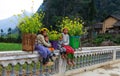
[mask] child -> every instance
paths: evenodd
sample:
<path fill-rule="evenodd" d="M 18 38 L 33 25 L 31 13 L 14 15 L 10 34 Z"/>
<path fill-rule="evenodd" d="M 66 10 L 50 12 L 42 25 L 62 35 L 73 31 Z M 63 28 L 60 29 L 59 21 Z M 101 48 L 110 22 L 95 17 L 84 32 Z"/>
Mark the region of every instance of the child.
<path fill-rule="evenodd" d="M 54 52 L 54 48 L 52 47 L 47 48 L 51 51 L 51 56 L 50 57 L 51 61 L 54 61 L 55 60 L 56 59 L 54 58 L 55 59 L 53 60 L 52 56 L 53 57 L 56 57 L 55 53 Z M 46 36 L 44 36 L 45 41 L 48 43 L 51 43 L 49 42 L 49 38 L 46 34 Z"/>
<path fill-rule="evenodd" d="M 63 43 L 64 45 L 63 40 L 63 38 L 62 33 L 59 38 L 58 45 L 58 50 L 60 50 L 61 57 L 62 57 L 63 59 L 67 57 L 65 57 L 66 55 L 66 48 L 65 50 Z"/>
<path fill-rule="evenodd" d="M 74 49 L 70 46 L 69 45 L 69 41 L 68 28 L 65 28 L 62 30 L 63 34 L 62 32 L 63 37 L 63 41 L 64 47 L 66 49 L 67 59 L 68 57 L 67 62 L 69 65 L 74 65 Z"/>

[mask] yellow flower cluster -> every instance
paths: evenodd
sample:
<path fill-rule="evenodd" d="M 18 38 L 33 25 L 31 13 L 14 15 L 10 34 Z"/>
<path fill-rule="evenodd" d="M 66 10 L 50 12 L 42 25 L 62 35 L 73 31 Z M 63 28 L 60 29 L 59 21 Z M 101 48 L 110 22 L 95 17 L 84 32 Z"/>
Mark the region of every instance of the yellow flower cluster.
<path fill-rule="evenodd" d="M 18 22 L 18 27 L 22 33 L 29 33 L 36 34 L 42 26 L 43 24 L 42 25 L 42 20 L 44 16 L 43 14 L 39 14 L 37 13 L 32 16 L 26 16 L 26 14 L 23 18 L 20 14 L 18 17 L 18 18 L 19 24 Z"/>
<path fill-rule="evenodd" d="M 49 39 L 55 41 L 53 40 L 58 40 L 59 38 L 59 34 L 61 34 L 54 30 L 52 31 L 51 31 L 48 33 Z"/>
<path fill-rule="evenodd" d="M 69 34 L 72 36 L 78 36 L 82 34 L 83 34 L 83 26 L 82 22 L 83 24 L 82 20 L 81 20 L 78 18 L 74 18 L 73 20 L 67 17 L 63 18 L 63 19 L 61 23 L 61 27 L 63 31 L 64 28 L 67 28 L 69 30 Z"/>

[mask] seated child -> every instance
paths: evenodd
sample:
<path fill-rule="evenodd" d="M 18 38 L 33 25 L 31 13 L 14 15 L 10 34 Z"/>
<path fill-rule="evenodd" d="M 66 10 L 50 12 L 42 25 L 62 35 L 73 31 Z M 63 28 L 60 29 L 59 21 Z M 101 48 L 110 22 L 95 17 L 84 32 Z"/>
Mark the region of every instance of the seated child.
<path fill-rule="evenodd" d="M 60 50 L 60 53 L 62 58 L 66 58 L 66 49 L 64 47 L 63 42 L 62 38 L 63 40 L 63 36 L 61 35 L 60 35 L 58 43 L 58 50 Z"/>
<path fill-rule="evenodd" d="M 70 65 L 74 66 L 75 65 L 74 60 L 74 49 L 69 45 L 70 41 L 69 39 L 68 28 L 64 27 L 63 31 L 62 29 L 63 33 L 62 32 L 63 37 L 64 47 L 66 49 L 67 59 L 67 63 Z"/>
<path fill-rule="evenodd" d="M 54 52 L 55 49 L 52 47 L 47 48 L 51 51 L 51 54 L 50 58 L 52 62 L 53 60 L 54 62 L 55 58 L 54 59 L 51 57 L 56 57 L 55 53 Z M 48 43 L 51 43 L 49 42 L 49 38 L 46 34 L 46 36 L 44 36 L 45 41 Z"/>

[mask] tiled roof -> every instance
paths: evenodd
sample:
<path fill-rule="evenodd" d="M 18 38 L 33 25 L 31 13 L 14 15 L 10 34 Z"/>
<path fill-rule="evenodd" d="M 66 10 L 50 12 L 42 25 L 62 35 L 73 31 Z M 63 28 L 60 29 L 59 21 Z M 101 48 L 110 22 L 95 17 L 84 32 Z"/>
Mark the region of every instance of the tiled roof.
<path fill-rule="evenodd" d="M 118 19 L 116 20 L 120 20 L 120 15 L 116 14 L 112 15 L 109 15 L 112 17 Z"/>

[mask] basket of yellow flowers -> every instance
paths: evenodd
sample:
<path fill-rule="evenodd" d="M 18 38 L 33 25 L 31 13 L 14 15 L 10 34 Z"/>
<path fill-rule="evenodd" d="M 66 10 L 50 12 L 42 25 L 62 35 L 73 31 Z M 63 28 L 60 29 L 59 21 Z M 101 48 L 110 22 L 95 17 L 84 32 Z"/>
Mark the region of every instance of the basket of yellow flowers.
<path fill-rule="evenodd" d="M 51 42 L 53 48 L 56 49 L 57 49 L 57 45 L 60 33 L 59 33 L 56 31 L 53 30 L 48 33 L 50 42 Z"/>
<path fill-rule="evenodd" d="M 67 27 L 68 28 L 69 28 L 70 41 L 70 45 L 75 49 L 79 48 L 80 46 L 80 36 L 84 33 L 83 30 L 83 24 L 82 20 L 81 20 L 78 18 L 71 19 L 67 17 L 63 18 L 63 19 L 61 23 L 61 28 Z"/>
<path fill-rule="evenodd" d="M 25 51 L 29 51 L 27 52 L 32 51 L 33 51 L 35 47 L 34 44 L 35 44 L 36 34 L 38 31 L 42 26 L 42 24 L 43 14 L 39 14 L 37 13 L 31 16 L 25 16 L 23 17 L 19 16 L 19 22 L 18 27 L 19 29 L 22 33 L 22 50 Z"/>

